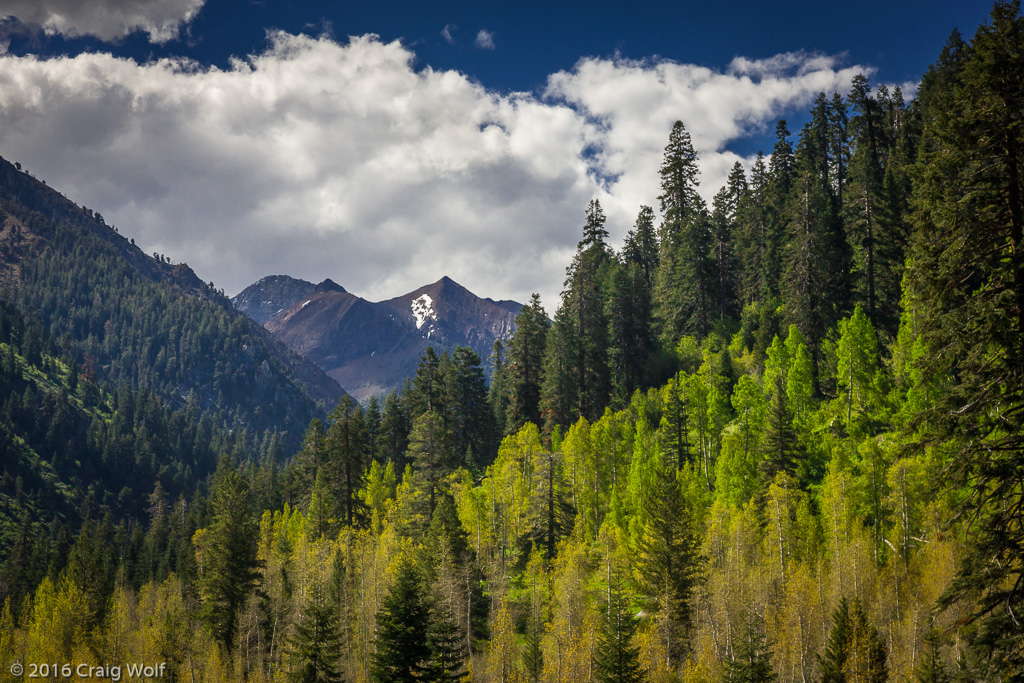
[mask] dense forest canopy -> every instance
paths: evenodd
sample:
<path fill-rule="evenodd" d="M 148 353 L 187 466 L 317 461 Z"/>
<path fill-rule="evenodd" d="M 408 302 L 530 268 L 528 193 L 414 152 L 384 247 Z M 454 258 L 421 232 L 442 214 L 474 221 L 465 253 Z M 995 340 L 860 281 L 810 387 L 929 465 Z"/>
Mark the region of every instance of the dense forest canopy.
<path fill-rule="evenodd" d="M 349 397 L 309 423 L 300 447 L 287 459 L 271 433 L 258 442 L 203 414 L 194 400 L 177 407 L 97 362 L 98 338 L 76 347 L 58 337 L 76 330 L 38 324 L 39 300 L 21 296 L 0 306 L 3 482 L 8 548 L 0 578 L 0 662 L 166 661 L 174 680 L 417 681 L 1003 681 L 1024 677 L 1024 182 L 1024 23 L 1018 2 L 995 2 L 989 21 L 969 40 L 954 31 L 913 98 L 859 76 L 847 95 L 821 93 L 800 132 L 779 121 L 774 148 L 746 169 L 737 164 L 709 207 L 699 193 L 698 156 L 683 121 L 667 131 L 658 207 L 641 207 L 621 249 L 613 249 L 597 199 L 581 212 L 581 238 L 552 318 L 537 296 L 520 312 L 514 337 L 493 347 L 489 387 L 476 352 L 424 353 L 416 375 L 400 390 L 359 405 Z M 95 494 L 70 494 L 61 476 L 97 480 Z M 189 367 L 166 357 L 153 371 L 156 384 Z M 20 277 L 32 283 L 45 271 L 48 256 L 23 265 Z"/>

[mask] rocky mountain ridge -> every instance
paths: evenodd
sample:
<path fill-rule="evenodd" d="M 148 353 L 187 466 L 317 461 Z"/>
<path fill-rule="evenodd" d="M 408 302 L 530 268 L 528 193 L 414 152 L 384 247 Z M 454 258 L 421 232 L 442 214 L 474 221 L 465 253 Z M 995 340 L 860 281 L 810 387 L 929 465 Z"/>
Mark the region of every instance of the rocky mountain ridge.
<path fill-rule="evenodd" d="M 447 276 L 404 295 L 380 302 L 371 302 L 349 292 L 329 279 L 317 285 L 285 276 L 271 276 L 251 285 L 233 298 L 235 306 L 257 320 L 273 307 L 282 309 L 263 323 L 272 334 L 290 348 L 314 362 L 358 400 L 399 387 L 406 378 L 414 374 L 421 355 L 428 346 L 433 346 L 440 352 L 462 346 L 472 348 L 481 358 L 485 371 L 489 371 L 487 360 L 495 339 L 508 339 L 514 331 L 514 319 L 522 305 L 512 301 L 497 301 L 477 296 Z M 310 289 L 307 294 L 297 297 L 293 294 Z"/>

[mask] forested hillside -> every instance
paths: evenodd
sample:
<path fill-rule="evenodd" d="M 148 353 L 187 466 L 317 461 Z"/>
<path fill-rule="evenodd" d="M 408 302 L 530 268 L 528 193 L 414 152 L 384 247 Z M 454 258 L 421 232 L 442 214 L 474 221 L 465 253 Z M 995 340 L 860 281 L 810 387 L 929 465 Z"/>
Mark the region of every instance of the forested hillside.
<path fill-rule="evenodd" d="M 103 378 L 115 386 L 122 383 L 159 394 L 177 407 L 192 399 L 204 410 L 220 413 L 223 418 L 258 435 L 276 428 L 294 448 L 311 417 L 324 414 L 315 402 L 335 403 L 343 391 L 312 364 L 292 353 L 246 317 L 236 312 L 228 299 L 210 284 L 203 284 L 186 264 L 172 264 L 163 255 L 148 256 L 91 210 L 80 207 L 6 161 L 0 159 L 0 273 L 15 305 L 37 316 L 45 331 L 78 363 L 90 356 Z"/>
<path fill-rule="evenodd" d="M 537 296 L 518 315 L 513 339 L 494 347 L 489 388 L 475 351 L 425 352 L 416 375 L 404 388 L 361 407 L 345 396 L 325 420 L 311 420 L 300 451 L 282 469 L 243 452 L 223 453 L 206 495 L 172 506 L 162 487 L 154 487 L 146 528 L 114 561 L 99 562 L 110 523 L 88 517 L 71 549 L 13 589 L 14 558 L 4 565 L 6 599 L 0 618 L 0 661 L 49 662 L 167 661 L 173 680 L 416 681 L 921 681 L 1010 681 L 1024 678 L 1024 210 L 1022 203 L 1024 23 L 1018 2 L 996 2 L 990 20 L 967 41 L 954 31 L 912 101 L 860 76 L 847 96 L 820 94 L 796 138 L 780 120 L 772 154 L 734 172 L 708 208 L 698 193 L 698 159 L 683 121 L 667 131 L 658 210 L 643 206 L 621 250 L 612 249 L 597 200 L 582 212 L 582 237 L 552 322 Z"/>

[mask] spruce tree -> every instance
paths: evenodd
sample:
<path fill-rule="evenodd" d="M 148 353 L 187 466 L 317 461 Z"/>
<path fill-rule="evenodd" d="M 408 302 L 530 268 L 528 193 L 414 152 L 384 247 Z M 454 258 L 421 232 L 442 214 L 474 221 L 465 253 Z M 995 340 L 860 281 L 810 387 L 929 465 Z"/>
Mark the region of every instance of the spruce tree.
<path fill-rule="evenodd" d="M 508 378 L 505 361 L 505 348 L 500 339 L 495 339 L 491 353 L 488 360 L 491 368 L 491 378 L 488 387 L 487 401 L 493 416 L 494 421 L 500 430 L 505 433 L 509 400 Z"/>
<path fill-rule="evenodd" d="M 468 347 L 457 347 L 451 356 L 448 374 L 445 378 L 446 397 L 449 408 L 454 449 L 458 459 L 471 469 L 488 465 L 493 456 L 497 427 L 487 405 L 487 387 L 480 359 L 477 353 Z"/>
<path fill-rule="evenodd" d="M 722 679 L 723 683 L 772 683 L 778 678 L 771 665 L 771 649 L 766 642 L 763 632 L 763 624 L 752 614 L 748 614 L 744 621 L 742 629 L 734 647 L 734 655 L 732 659 L 728 659 L 723 662 L 724 672 Z"/>
<path fill-rule="evenodd" d="M 766 187 L 767 218 L 765 239 L 762 254 L 762 272 L 763 290 L 761 301 L 773 309 L 776 304 L 772 302 L 782 294 L 786 245 L 788 241 L 789 205 L 797 175 L 796 160 L 790 139 L 790 132 L 785 120 L 778 120 L 776 128 L 776 138 L 769 164 Z"/>
<path fill-rule="evenodd" d="M 952 683 L 952 678 L 946 670 L 942 658 L 941 649 L 942 639 L 940 633 L 937 629 L 931 629 L 925 636 L 926 651 L 915 669 L 914 675 L 917 683 Z"/>
<path fill-rule="evenodd" d="M 548 331 L 551 324 L 541 303 L 539 295 L 534 293 L 529 305 L 523 307 L 515 320 L 516 330 L 509 343 L 505 369 L 508 394 L 506 420 L 503 425 L 506 434 L 514 433 L 528 421 L 541 427 L 542 421 L 540 405 L 542 384 L 544 380 L 543 364 Z"/>
<path fill-rule="evenodd" d="M 642 270 L 646 289 L 649 293 L 653 291 L 659 260 L 659 247 L 654 224 L 654 213 L 650 206 L 643 205 L 640 210 L 633 228 L 627 234 L 622 253 L 622 260 L 627 263 L 637 264 Z"/>
<path fill-rule="evenodd" d="M 422 354 L 416 373 L 412 381 L 412 391 L 408 396 L 411 409 L 411 417 L 415 418 L 427 411 L 444 411 L 444 380 L 441 368 L 442 358 L 438 356 L 433 346 L 429 346 Z"/>
<path fill-rule="evenodd" d="M 834 220 L 832 188 L 828 180 L 827 132 L 808 124 L 802 132 L 797 156 L 798 170 L 788 207 L 789 239 L 786 249 L 785 283 L 783 288 L 788 319 L 798 327 L 809 342 L 814 365 L 817 370 L 821 355 L 820 344 L 835 321 L 839 297 L 835 294 L 843 284 L 842 253 L 834 254 L 833 225 Z"/>
<path fill-rule="evenodd" d="M 852 128 L 853 154 L 850 166 L 850 195 L 844 207 L 848 237 L 854 258 L 856 301 L 863 306 L 873 321 L 878 321 L 879 309 L 877 278 L 881 268 L 879 247 L 881 234 L 880 227 L 883 171 L 881 155 L 882 137 L 881 118 L 877 103 L 871 94 L 867 79 L 861 73 L 853 78 L 850 96 L 854 116 L 850 123 Z"/>
<path fill-rule="evenodd" d="M 532 542 L 542 550 L 544 558 L 549 566 L 555 560 L 558 542 L 572 531 L 576 511 L 568 494 L 569 487 L 564 470 L 564 456 L 561 451 L 546 451 L 534 456 L 532 477 L 537 482 L 530 496 L 527 513 L 528 536 Z"/>
<path fill-rule="evenodd" d="M 671 132 L 660 171 L 662 193 L 659 197 L 663 220 L 659 234 L 660 254 L 655 296 L 655 309 L 663 345 L 670 347 L 685 333 L 707 336 L 713 315 L 714 279 L 710 221 L 704 201 L 697 193 L 697 155 L 693 148 L 690 136 L 681 122 L 677 120 Z"/>
<path fill-rule="evenodd" d="M 435 606 L 431 618 L 427 639 L 430 656 L 428 665 L 422 679 L 427 683 L 456 683 L 462 681 L 466 675 L 465 664 L 467 656 L 465 650 L 465 636 L 455 624 L 454 614 L 449 603 L 443 602 Z"/>
<path fill-rule="evenodd" d="M 885 683 L 888 679 L 887 654 L 884 643 L 875 628 L 870 625 L 859 600 L 854 599 L 852 609 L 844 596 L 832 615 L 833 624 L 824 653 L 817 658 L 822 669 L 822 683 Z"/>
<path fill-rule="evenodd" d="M 330 480 L 339 492 L 337 517 L 343 519 L 345 524 L 351 526 L 361 519 L 361 502 L 358 495 L 362 482 L 362 478 L 366 456 L 367 438 L 362 410 L 352 397 L 345 394 L 330 415 L 332 423 L 326 434 L 327 455 L 330 462 Z"/>
<path fill-rule="evenodd" d="M 1018 561 L 1024 542 L 1024 454 L 1024 124 L 1024 25 L 1019 2 L 998 1 L 968 46 L 948 45 L 921 94 L 924 128 L 916 193 L 914 259 L 910 275 L 912 290 L 922 306 L 921 339 L 927 350 L 920 363 L 926 381 L 935 381 L 942 391 L 914 420 L 926 443 L 940 444 L 949 457 L 945 471 L 946 481 L 960 487 L 956 516 L 971 520 L 970 550 L 942 604 L 948 606 L 963 598 L 981 596 L 969 619 L 975 624 L 970 641 L 1006 675 L 1024 670 L 1024 590 L 1024 566 Z"/>
<path fill-rule="evenodd" d="M 338 670 L 341 653 L 341 637 L 339 631 L 339 622 L 335 607 L 323 589 L 321 582 L 313 580 L 310 592 L 296 626 L 295 635 L 289 639 L 287 654 L 290 665 L 288 679 L 294 683 L 340 683 L 343 679 Z"/>
<path fill-rule="evenodd" d="M 612 270 L 608 314 L 610 329 L 609 361 L 612 377 L 613 404 L 620 409 L 628 402 L 632 394 L 645 383 L 650 372 L 654 350 L 652 298 L 654 268 L 657 261 L 656 242 L 653 225 L 653 213 L 649 207 L 642 207 L 634 229 L 629 232 L 617 265 Z"/>
<path fill-rule="evenodd" d="M 458 463 L 451 432 L 438 412 L 427 411 L 416 418 L 410 437 L 408 455 L 413 462 L 417 473 L 422 479 L 428 489 L 430 512 L 434 510 L 439 486 L 442 479 L 457 467 Z"/>
<path fill-rule="evenodd" d="M 249 488 L 232 464 L 229 456 L 224 454 L 219 464 L 210 498 L 212 518 L 207 531 L 203 573 L 199 576 L 199 590 L 202 601 L 201 614 L 219 644 L 229 650 L 234 643 L 237 616 L 258 580 L 260 563 L 257 558 L 257 517 L 251 508 Z"/>
<path fill-rule="evenodd" d="M 579 417 L 578 410 L 579 402 L 575 360 L 576 332 L 567 310 L 563 305 L 555 314 L 554 323 L 548 333 L 544 358 L 544 378 L 542 387 L 541 404 L 545 432 L 550 435 L 559 427 L 571 424 Z"/>
<path fill-rule="evenodd" d="M 669 381 L 665 388 L 664 409 L 661 420 L 660 431 L 662 442 L 662 452 L 673 459 L 676 468 L 681 469 L 689 463 L 692 457 L 691 445 L 689 439 L 689 431 L 687 397 L 686 385 L 690 377 L 684 373 L 677 372 L 675 377 Z"/>
<path fill-rule="evenodd" d="M 522 663 L 528 679 L 533 683 L 538 683 L 543 669 L 543 651 L 541 647 L 541 627 L 537 620 L 531 619 L 525 635 L 525 643 L 522 655 Z"/>
<path fill-rule="evenodd" d="M 592 200 L 586 212 L 587 220 L 573 260 L 568 268 L 562 298 L 546 350 L 544 388 L 542 402 L 548 427 L 568 425 L 580 417 L 593 421 L 601 415 L 608 402 L 610 390 L 610 376 L 608 362 L 608 323 L 605 311 L 608 272 L 613 263 L 610 251 L 606 243 L 605 217 L 598 200 Z"/>
<path fill-rule="evenodd" d="M 375 649 L 371 665 L 370 676 L 372 683 L 419 683 L 428 672 L 431 653 L 429 639 L 430 615 L 417 569 L 409 558 L 401 558 L 396 569 L 395 582 L 384 599 L 376 618 Z"/>
<path fill-rule="evenodd" d="M 381 434 L 381 424 L 382 418 L 379 399 L 375 394 L 368 399 L 364 413 L 364 420 L 366 435 L 366 454 L 369 463 L 380 460 L 380 450 L 379 441 Z"/>
<path fill-rule="evenodd" d="M 742 167 L 737 161 L 729 175 L 727 183 L 715 196 L 711 216 L 712 242 L 712 252 L 711 259 L 713 263 L 715 300 L 715 319 L 720 322 L 736 316 L 739 311 L 739 267 L 737 257 L 735 236 L 738 230 L 737 224 L 739 203 L 747 190 L 747 180 Z"/>
<path fill-rule="evenodd" d="M 762 151 L 758 153 L 745 189 L 738 198 L 736 208 L 736 228 L 733 236 L 734 242 L 733 250 L 737 260 L 738 270 L 736 279 L 738 296 L 742 305 L 749 304 L 755 301 L 766 300 L 773 295 L 769 290 L 765 274 L 768 243 L 769 211 L 767 190 L 768 174 Z"/>
<path fill-rule="evenodd" d="M 768 401 L 766 417 L 766 432 L 763 440 L 764 458 L 761 464 L 761 468 L 766 484 L 770 484 L 778 474 L 784 472 L 791 475 L 795 472 L 801 450 L 793 424 L 793 414 L 790 408 L 786 385 L 786 377 L 780 372 L 771 377 L 772 384 L 768 389 Z"/>
<path fill-rule="evenodd" d="M 598 635 L 598 643 L 595 652 L 595 679 L 601 683 L 641 683 L 647 680 L 647 673 L 640 663 L 640 648 L 632 643 L 639 624 L 629 608 L 628 602 L 619 589 L 609 586 L 608 603 L 602 605 L 602 627 Z"/>
<path fill-rule="evenodd" d="M 396 472 L 402 472 L 405 467 L 405 454 L 412 425 L 410 412 L 408 406 L 407 395 L 401 394 L 393 390 L 385 396 L 380 429 L 380 451 L 382 459 L 393 464 Z"/>
<path fill-rule="evenodd" d="M 645 525 L 634 547 L 634 553 L 639 586 L 652 604 L 652 608 L 659 614 L 659 632 L 670 661 L 677 665 L 682 662 L 687 645 L 687 631 L 693 616 L 693 593 L 699 578 L 700 562 L 699 547 L 693 532 L 691 514 L 684 500 L 674 463 L 666 463 L 658 467 L 651 489 L 644 500 Z"/>

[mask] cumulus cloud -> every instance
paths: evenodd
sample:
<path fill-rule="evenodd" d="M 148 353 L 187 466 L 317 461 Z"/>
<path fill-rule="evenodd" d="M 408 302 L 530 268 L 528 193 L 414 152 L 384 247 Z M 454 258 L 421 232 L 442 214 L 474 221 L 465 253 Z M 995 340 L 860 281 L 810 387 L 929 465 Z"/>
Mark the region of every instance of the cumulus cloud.
<path fill-rule="evenodd" d="M 482 28 L 478 33 L 475 40 L 475 44 L 478 48 L 483 49 L 492 50 L 496 47 L 494 42 L 493 33 Z"/>
<path fill-rule="evenodd" d="M 701 160 L 701 194 L 709 203 L 737 160 L 749 168 L 753 159 L 744 159 L 728 149 L 728 143 L 773 124 L 783 111 L 806 108 L 818 92 L 846 91 L 854 75 L 872 71 L 862 66 L 838 67 L 838 58 L 815 54 L 789 53 L 763 60 L 734 59 L 725 73 L 701 66 L 665 61 L 589 58 L 578 61 L 573 70 L 556 73 L 548 78 L 546 100 L 564 103 L 587 118 L 600 132 L 593 165 L 607 181 L 604 186 L 609 198 L 605 213 L 621 222 L 636 214 L 637 198 L 655 207 L 657 175 L 668 132 L 675 120 L 683 120 Z"/>
<path fill-rule="evenodd" d="M 69 37 L 89 35 L 110 42 L 139 30 L 147 33 L 151 42 L 163 43 L 178 37 L 180 28 L 194 17 L 204 4 L 206 0 L 96 0 L 89 2 L 78 0 L 6 0 L 0 8 L 0 17 L 13 17 L 24 24 L 41 26 L 48 34 L 62 34 Z"/>
<path fill-rule="evenodd" d="M 454 32 L 457 28 L 457 26 L 449 23 L 445 25 L 441 31 L 441 35 L 449 45 L 455 44 Z"/>
<path fill-rule="evenodd" d="M 496 94 L 457 71 L 415 70 L 410 49 L 365 35 L 341 45 L 332 39 L 274 33 L 265 51 L 219 70 L 176 59 L 143 64 L 102 54 L 83 54 L 70 58 L 0 57 L 0 155 L 23 164 L 76 201 L 98 211 L 148 250 L 191 264 L 200 276 L 233 293 L 266 274 L 285 273 L 315 281 L 328 277 L 373 300 L 399 295 L 447 274 L 481 295 L 525 301 L 536 290 L 552 314 L 591 197 L 604 203 L 616 247 L 643 203 L 656 206 L 658 165 L 673 121 L 684 120 L 702 157 L 702 190 L 710 197 L 737 158 L 725 145 L 751 127 L 766 126 L 786 107 L 806 105 L 818 90 L 842 89 L 860 68 L 774 71 L 766 67 L 758 77 L 667 62 L 589 59 L 550 77 L 545 93 Z"/>

